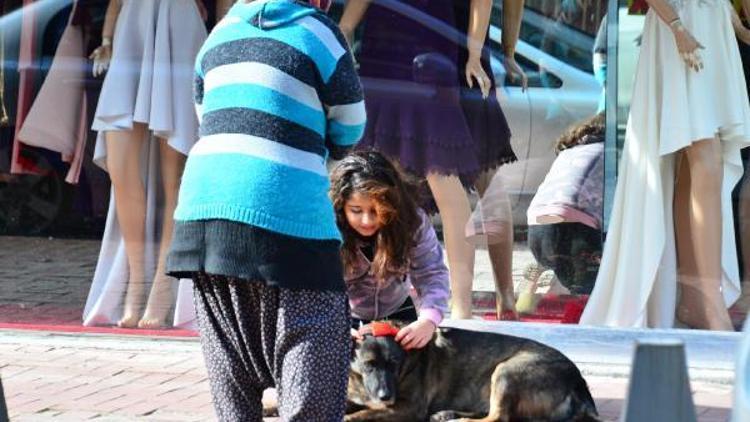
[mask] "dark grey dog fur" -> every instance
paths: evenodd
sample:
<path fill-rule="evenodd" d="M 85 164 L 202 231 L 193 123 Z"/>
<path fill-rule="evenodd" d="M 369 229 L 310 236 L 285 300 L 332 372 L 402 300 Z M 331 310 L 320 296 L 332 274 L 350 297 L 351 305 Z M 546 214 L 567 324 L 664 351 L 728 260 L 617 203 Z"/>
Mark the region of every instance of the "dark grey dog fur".
<path fill-rule="evenodd" d="M 348 396 L 350 401 L 346 421 L 381 421 L 398 422 L 466 420 L 488 421 L 599 421 L 596 408 L 586 383 L 575 364 L 558 351 L 535 341 L 507 335 L 446 328 L 440 328 L 431 342 L 423 349 L 406 352 L 390 337 L 367 336 L 355 346 L 349 380 Z"/>

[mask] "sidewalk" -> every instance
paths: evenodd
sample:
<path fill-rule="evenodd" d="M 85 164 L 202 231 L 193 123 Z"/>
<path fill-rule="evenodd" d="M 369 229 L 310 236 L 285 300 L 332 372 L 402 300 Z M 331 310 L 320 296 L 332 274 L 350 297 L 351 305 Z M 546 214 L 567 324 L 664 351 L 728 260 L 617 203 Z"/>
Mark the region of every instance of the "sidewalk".
<path fill-rule="evenodd" d="M 25 331 L 0 331 L 0 372 L 12 421 L 79 421 L 83 420 L 120 421 L 144 420 L 153 421 L 215 421 L 200 348 L 196 339 L 125 337 L 93 335 L 77 336 Z M 579 363 L 595 398 L 600 414 L 606 420 L 615 421 L 619 416 L 627 388 L 627 375 L 590 370 Z M 703 379 L 691 381 L 700 422 L 728 421 L 732 399 L 732 382 Z"/>

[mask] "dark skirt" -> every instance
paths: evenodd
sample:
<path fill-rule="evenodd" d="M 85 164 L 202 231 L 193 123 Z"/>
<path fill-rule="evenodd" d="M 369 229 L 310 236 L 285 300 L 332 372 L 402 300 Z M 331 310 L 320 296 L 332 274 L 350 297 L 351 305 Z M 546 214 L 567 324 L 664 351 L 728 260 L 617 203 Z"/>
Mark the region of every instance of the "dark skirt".
<path fill-rule="evenodd" d="M 517 159 L 510 145 L 510 130 L 493 89 L 488 99 L 482 99 L 479 87 L 469 88 L 465 79 L 465 64 L 468 57 L 466 32 L 468 26 L 470 2 L 463 0 L 403 0 L 398 3 L 404 10 L 393 10 L 373 1 L 365 17 L 361 53 L 359 57 L 360 71 L 364 87 L 368 121 L 364 137 L 358 147 L 375 149 L 396 160 L 404 169 L 421 178 L 430 173 L 459 176 L 465 185 L 471 185 L 480 173 Z M 490 51 L 485 47 L 482 56 L 482 66 L 495 84 L 490 64 Z"/>

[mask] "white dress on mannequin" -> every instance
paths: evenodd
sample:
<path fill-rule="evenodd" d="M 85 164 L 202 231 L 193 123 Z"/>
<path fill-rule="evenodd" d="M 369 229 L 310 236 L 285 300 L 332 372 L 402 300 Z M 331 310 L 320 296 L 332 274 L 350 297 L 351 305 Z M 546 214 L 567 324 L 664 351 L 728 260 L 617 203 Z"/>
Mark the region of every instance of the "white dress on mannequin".
<path fill-rule="evenodd" d="M 722 204 L 722 291 L 727 308 L 736 301 L 741 293 L 730 194 L 744 172 L 739 150 L 750 145 L 750 110 L 742 65 L 731 20 L 730 2 L 723 0 L 669 0 L 684 25 L 705 48 L 700 51 L 705 67 L 699 72 L 688 69 L 678 52 L 671 29 L 651 9 L 646 16 L 629 117 L 610 224 L 597 281 L 581 319 L 581 324 L 627 327 L 651 327 L 670 328 L 674 325 L 678 283 L 675 239 L 673 223 L 673 198 L 676 158 L 676 152 L 699 140 L 718 137 L 722 146 L 723 163 Z"/>
<path fill-rule="evenodd" d="M 153 278 L 158 259 L 162 214 L 159 169 L 159 145 L 153 135 L 166 139 L 170 147 L 186 156 L 198 137 L 198 124 L 193 105 L 192 85 L 195 56 L 208 35 L 194 0 L 121 0 L 122 4 L 116 23 L 111 64 L 103 84 L 92 129 L 99 131 L 93 161 L 106 170 L 106 152 L 105 131 L 131 130 L 134 122 L 147 123 L 150 138 L 141 152 L 142 174 L 146 195 L 146 235 L 145 256 L 147 291 Z M 117 219 L 114 196 L 111 195 L 108 216 L 97 266 L 83 315 L 83 325 L 113 325 L 122 317 L 124 299 L 128 281 L 128 264 L 123 240 Z M 191 325 L 192 321 L 187 321 L 183 318 L 176 318 L 175 326 Z M 192 308 L 191 299 L 189 303 L 178 305 L 184 312 L 185 307 Z"/>

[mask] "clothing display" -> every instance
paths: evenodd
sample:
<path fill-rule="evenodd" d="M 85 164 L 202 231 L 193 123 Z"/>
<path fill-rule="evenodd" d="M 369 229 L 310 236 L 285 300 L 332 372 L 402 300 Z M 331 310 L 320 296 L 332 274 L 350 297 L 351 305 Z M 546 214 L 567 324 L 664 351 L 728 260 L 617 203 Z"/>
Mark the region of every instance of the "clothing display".
<path fill-rule="evenodd" d="M 87 38 L 82 23 L 78 17 L 80 5 L 77 0 L 73 5 L 68 23 L 58 45 L 50 69 L 18 134 L 17 138 L 26 145 L 44 148 L 61 153 L 63 161 L 70 163 L 70 168 L 65 180 L 69 183 L 77 183 L 80 175 L 85 147 L 88 135 L 88 103 L 84 85 L 88 69 L 84 65 L 87 61 Z"/>
<path fill-rule="evenodd" d="M 670 0 L 684 26 L 705 48 L 700 50 L 705 66 L 699 73 L 688 68 L 676 49 L 672 30 L 651 9 L 646 16 L 630 111 L 610 225 L 600 270 L 594 289 L 581 319 L 581 323 L 625 327 L 672 327 L 675 320 L 678 281 L 673 216 L 673 196 L 677 163 L 676 152 L 699 140 L 717 138 L 721 144 L 723 164 L 722 203 L 722 292 L 727 308 L 735 302 L 741 292 L 731 206 L 731 192 L 742 175 L 740 149 L 750 145 L 750 110 L 740 57 L 731 23 L 731 4 L 724 0 Z"/>
<path fill-rule="evenodd" d="M 123 0 L 115 28 L 111 63 L 103 84 L 92 128 L 98 132 L 93 161 L 106 170 L 107 151 L 104 135 L 107 131 L 131 131 L 134 121 L 147 124 L 150 138 L 141 151 L 142 178 L 146 193 L 145 261 L 146 269 L 145 280 L 152 280 L 157 263 L 161 236 L 161 196 L 159 178 L 159 145 L 156 136 L 165 139 L 170 147 L 186 156 L 197 138 L 198 123 L 194 110 L 192 96 L 193 69 L 196 55 L 207 35 L 206 30 L 194 0 Z M 112 195 L 97 266 L 83 315 L 84 325 L 112 325 L 123 315 L 123 298 L 128 285 L 128 262 L 122 236 L 117 219 L 114 196 Z M 176 321 L 175 326 L 192 323 L 190 321 Z"/>
<path fill-rule="evenodd" d="M 12 174 L 41 174 L 33 160 L 26 156 L 23 152 L 28 147 L 23 144 L 17 136 L 31 107 L 35 94 L 35 87 L 34 80 L 37 70 L 35 61 L 38 57 L 37 47 L 36 20 L 37 9 L 31 6 L 35 0 L 24 0 L 21 14 L 22 20 L 18 64 L 18 70 L 19 74 L 17 106 L 15 124 L 15 137 L 13 143 L 10 170 Z"/>
<path fill-rule="evenodd" d="M 368 124 L 359 148 L 372 147 L 397 160 L 406 170 L 420 177 L 433 173 L 459 176 L 465 185 L 472 184 L 480 173 L 516 159 L 510 144 L 510 131 L 493 89 L 487 99 L 483 99 L 479 87 L 468 88 L 464 69 L 468 57 L 467 42 L 470 2 L 463 0 L 404 0 L 397 3 L 405 10 L 392 10 L 387 6 L 373 1 L 365 16 L 361 52 L 359 58 L 360 72 L 365 90 Z M 482 53 L 482 66 L 494 85 L 489 49 L 485 47 Z"/>

